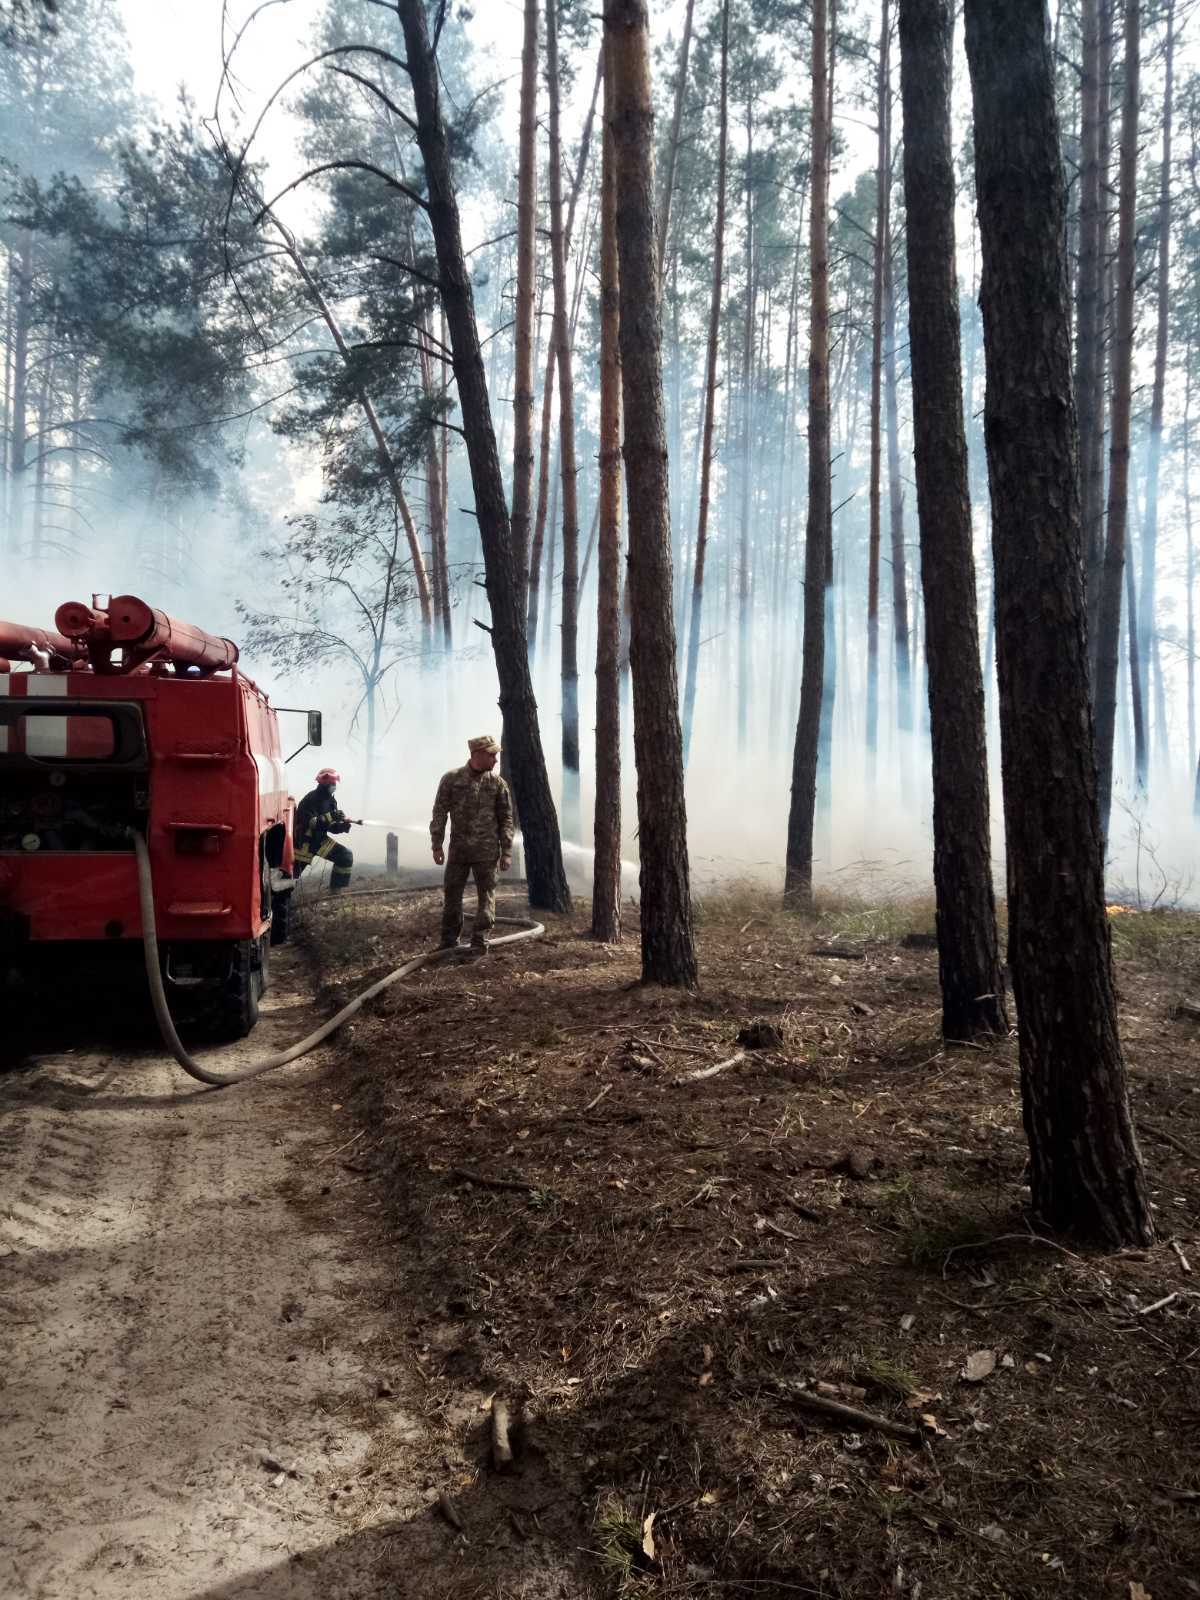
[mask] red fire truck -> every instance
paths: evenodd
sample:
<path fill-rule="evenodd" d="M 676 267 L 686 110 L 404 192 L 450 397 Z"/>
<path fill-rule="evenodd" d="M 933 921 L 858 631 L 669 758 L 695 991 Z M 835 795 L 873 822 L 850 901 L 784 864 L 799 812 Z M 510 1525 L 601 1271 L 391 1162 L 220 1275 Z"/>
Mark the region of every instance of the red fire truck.
<path fill-rule="evenodd" d="M 53 631 L 0 622 L 0 970 L 47 966 L 67 979 L 85 954 L 140 955 L 142 931 L 134 831 L 147 842 L 162 969 L 169 995 L 197 1001 L 213 1031 L 226 1038 L 245 1036 L 255 1024 L 268 975 L 268 948 L 286 939 L 291 888 L 293 799 L 289 796 L 276 712 L 262 691 L 238 669 L 238 646 L 164 614 L 132 596 L 94 597 L 90 606 L 72 602 L 58 608 Z M 320 713 L 308 713 L 308 743 L 320 744 Z"/>

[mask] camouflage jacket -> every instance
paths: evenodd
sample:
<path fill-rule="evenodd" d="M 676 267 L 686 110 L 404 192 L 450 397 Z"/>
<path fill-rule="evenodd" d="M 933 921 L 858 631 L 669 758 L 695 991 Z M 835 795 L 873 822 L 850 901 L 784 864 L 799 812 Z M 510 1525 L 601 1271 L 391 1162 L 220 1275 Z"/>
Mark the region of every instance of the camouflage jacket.
<path fill-rule="evenodd" d="M 511 852 L 514 832 L 512 799 L 508 785 L 498 772 L 475 773 L 468 765 L 445 774 L 439 783 L 429 829 L 434 849 L 442 847 L 448 817 L 451 825 L 451 853 L 456 856 L 491 860 Z"/>

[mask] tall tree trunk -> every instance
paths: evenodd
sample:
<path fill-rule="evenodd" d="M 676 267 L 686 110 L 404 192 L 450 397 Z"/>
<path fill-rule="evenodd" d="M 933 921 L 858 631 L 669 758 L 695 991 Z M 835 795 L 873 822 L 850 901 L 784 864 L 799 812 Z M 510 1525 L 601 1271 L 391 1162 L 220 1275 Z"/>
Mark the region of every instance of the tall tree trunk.
<path fill-rule="evenodd" d="M 667 159 L 658 211 L 657 264 L 660 279 L 663 275 L 670 222 L 683 112 L 686 99 L 687 77 L 695 0 L 687 0 L 683 32 L 680 49 L 670 136 L 667 148 Z"/>
<path fill-rule="evenodd" d="M 687 649 L 683 725 L 684 757 L 686 763 L 690 750 L 696 701 L 712 472 L 716 385 L 722 292 L 727 183 L 728 133 L 728 72 L 729 0 L 722 0 L 720 106 L 716 211 L 713 239 L 713 269 L 707 344 L 704 407 L 702 432 L 699 502 Z"/>
<path fill-rule="evenodd" d="M 897 718 L 899 727 L 906 731 L 912 728 L 912 670 L 907 598 L 903 492 L 900 467 L 894 276 L 890 222 L 890 157 L 887 178 L 889 202 L 885 207 L 883 308 L 884 322 L 884 385 L 886 409 L 891 564 L 892 569 L 893 630 L 897 677 Z"/>
<path fill-rule="evenodd" d="M 536 153 L 538 0 L 524 0 L 524 29 L 521 82 L 517 219 L 517 270 L 514 349 L 514 439 L 512 505 L 512 532 L 518 583 L 523 594 L 529 581 L 529 540 L 534 458 L 532 427 L 534 399 L 533 384 L 533 334 L 536 262 Z"/>
<path fill-rule="evenodd" d="M 431 423 L 425 447 L 427 525 L 429 529 L 429 568 L 431 575 L 431 598 L 435 626 L 441 629 L 444 644 L 450 648 L 450 608 L 442 454 L 447 431 L 444 425 Z M 424 396 L 431 413 L 445 392 L 445 383 L 435 383 L 433 364 L 435 359 L 429 311 L 422 311 L 419 321 L 420 366 Z"/>
<path fill-rule="evenodd" d="M 1158 213 L 1158 269 L 1156 347 L 1147 461 L 1146 507 L 1142 541 L 1142 565 L 1139 610 L 1139 654 L 1141 662 L 1142 703 L 1148 714 L 1152 643 L 1156 635 L 1156 581 L 1159 481 L 1162 447 L 1169 320 L 1172 130 L 1175 32 L 1174 27 L 1175 0 L 1167 0 L 1162 150 Z M 1165 757 L 1167 731 L 1160 719 L 1157 732 L 1159 748 Z M 1146 787 L 1149 772 L 1138 771 L 1139 786 Z"/>
<path fill-rule="evenodd" d="M 57 346 L 57 318 L 53 309 L 58 287 L 52 284 L 50 299 L 52 308 L 46 329 L 41 368 L 41 378 L 37 403 L 36 463 L 33 514 L 32 545 L 35 555 L 42 555 L 47 525 L 47 494 L 49 458 L 49 435 L 51 424 L 51 401 Z"/>
<path fill-rule="evenodd" d="M 452 600 L 448 555 L 449 509 L 448 505 L 449 489 L 448 465 L 449 451 L 449 428 L 441 427 L 440 432 L 440 519 L 436 557 L 442 601 L 442 630 L 445 649 L 449 652 L 453 647 Z M 444 308 L 440 309 L 439 341 L 443 349 L 447 348 L 447 332 Z M 443 412 L 447 410 L 446 399 L 451 375 L 448 368 L 443 368 Z"/>
<path fill-rule="evenodd" d="M 1081 476 L 1090 479 L 1086 495 L 1093 519 L 1093 533 L 1086 544 L 1089 658 L 1091 667 L 1091 689 L 1094 705 L 1097 679 L 1097 656 L 1100 631 L 1099 616 L 1105 545 L 1105 520 L 1107 507 L 1105 443 L 1110 405 L 1111 342 L 1114 274 L 1111 229 L 1112 88 L 1115 47 L 1115 0 L 1099 0 L 1099 124 L 1098 303 L 1095 327 L 1096 350 L 1093 364 L 1089 455 L 1081 458 Z"/>
<path fill-rule="evenodd" d="M 1018 1014 L 1021 1084 L 1034 1210 L 1050 1225 L 1118 1245 L 1148 1243 L 1154 1236 L 1146 1183 L 1132 1124 L 1117 1025 L 1088 690 L 1076 423 L 1071 384 L 1070 314 L 1065 242 L 1065 195 L 1044 0 L 965 0 L 966 38 L 974 101 L 975 174 L 983 255 L 981 297 L 987 370 L 985 424 L 993 516 L 1003 773 L 1008 852 L 1009 952 Z"/>
<path fill-rule="evenodd" d="M 1132 548 L 1130 548 L 1124 571 L 1127 641 L 1126 645 L 1129 668 L 1129 685 L 1130 707 L 1133 730 L 1133 762 L 1136 792 L 1141 793 L 1144 788 L 1142 775 L 1146 770 L 1147 734 L 1147 707 L 1144 697 L 1145 679 L 1141 654 L 1142 646 Z"/>
<path fill-rule="evenodd" d="M 869 783 L 875 783 L 878 734 L 878 639 L 881 526 L 883 301 L 890 183 L 889 178 L 890 27 L 889 0 L 882 0 L 876 92 L 877 132 L 876 209 L 873 259 L 869 498 L 866 725 L 867 764 Z"/>
<path fill-rule="evenodd" d="M 3 522 L 5 537 L 0 543 L 0 550 L 8 547 L 9 529 L 8 524 L 10 489 L 12 426 L 14 317 L 15 309 L 15 253 L 8 248 L 5 252 L 5 323 L 2 433 L 0 431 L 0 518 Z"/>
<path fill-rule="evenodd" d="M 742 476 L 741 514 L 737 582 L 738 624 L 737 732 L 739 753 L 744 755 L 747 746 L 751 685 L 751 543 L 753 428 L 755 301 L 754 211 L 753 202 L 753 102 L 751 94 L 747 99 L 746 116 L 747 151 L 745 183 L 746 261 L 745 309 L 743 332 L 743 372 L 741 462 Z"/>
<path fill-rule="evenodd" d="M 826 539 L 823 678 L 818 736 L 817 809 L 828 829 L 832 808 L 833 732 L 836 699 L 839 656 L 834 588 L 837 578 L 833 546 L 832 451 L 830 443 L 825 505 L 825 535 Z M 832 146 L 834 122 L 834 92 L 837 39 L 837 0 L 828 0 L 828 65 L 825 96 L 830 170 L 832 165 Z M 827 398 L 827 431 L 831 437 L 832 411 Z M 849 341 L 840 341 L 847 357 Z M 826 342 L 826 358 L 828 362 L 828 332 Z M 888 286 L 885 280 L 885 307 Z"/>
<path fill-rule="evenodd" d="M 1076 282 L 1075 375 L 1080 447 L 1081 510 L 1089 597 L 1097 604 L 1088 606 L 1090 630 L 1098 619 L 1099 576 L 1103 555 L 1102 450 L 1103 418 L 1098 409 L 1102 392 L 1097 373 L 1102 366 L 1104 262 L 1102 252 L 1106 195 L 1100 162 L 1102 97 L 1100 75 L 1100 0 L 1081 0 L 1081 148 L 1078 269 Z"/>
<path fill-rule="evenodd" d="M 649 50 L 649 18 L 646 0 L 608 0 L 604 33 L 612 78 L 611 127 L 613 137 L 620 292 L 619 304 L 626 481 L 630 509 L 628 566 L 631 597 L 631 661 L 640 853 L 642 981 L 691 988 L 697 981 L 690 892 L 681 732 L 678 712 L 668 477 L 661 352 L 661 293 L 655 253 L 653 123 Z"/>
<path fill-rule="evenodd" d="M 1119 211 L 1116 268 L 1117 277 L 1107 528 L 1098 622 L 1096 691 L 1096 733 L 1102 835 L 1107 839 L 1112 798 L 1117 668 L 1128 519 L 1131 402 L 1135 304 L 1137 161 L 1140 61 L 1140 0 L 1125 0 L 1124 71 L 1120 159 Z"/>
<path fill-rule="evenodd" d="M 559 388 L 563 561 L 562 575 L 561 646 L 562 760 L 563 771 L 564 822 L 570 837 L 581 837 L 579 778 L 580 767 L 577 646 L 578 558 L 578 517 L 576 452 L 571 342 L 568 330 L 567 292 L 563 224 L 556 0 L 546 0 L 546 43 L 549 108 L 549 144 L 552 271 L 554 282 L 554 327 Z"/>
<path fill-rule="evenodd" d="M 541 572 L 550 495 L 551 469 L 550 451 L 556 353 L 556 342 L 551 338 L 543 385 L 540 442 L 538 456 L 538 485 L 533 540 L 529 555 L 527 611 L 528 646 L 531 660 L 537 645 L 541 611 Z"/>
<path fill-rule="evenodd" d="M 777 531 L 772 600 L 770 607 L 770 650 L 769 725 L 773 728 L 778 725 L 788 655 L 784 633 L 786 608 L 785 599 L 790 581 L 791 563 L 791 512 L 794 454 L 794 375 L 798 337 L 797 320 L 800 246 L 803 226 L 803 199 L 802 195 L 798 230 L 793 250 L 784 364 L 784 386 L 775 515 Z"/>
<path fill-rule="evenodd" d="M 552 400 L 555 383 L 557 341 L 553 336 L 549 343 L 544 377 L 538 476 L 538 491 L 535 514 L 533 543 L 529 558 L 528 643 L 531 656 L 537 641 L 540 605 L 537 587 L 546 525 L 550 479 L 550 452 Z M 587 165 L 595 113 L 604 65 L 604 50 L 600 49 L 590 105 L 584 124 L 563 234 L 564 261 L 569 257 L 576 209 Z"/>
<path fill-rule="evenodd" d="M 800 704 L 794 748 L 785 869 L 785 906 L 803 912 L 812 909 L 813 848 L 820 728 L 825 672 L 825 606 L 829 569 L 830 481 L 828 191 L 830 156 L 830 130 L 828 92 L 828 0 L 812 0 L 812 139 L 810 225 L 811 306 L 810 310 L 808 507 L 806 529 L 803 659 Z"/>
<path fill-rule="evenodd" d="M 419 143 L 426 173 L 430 223 L 438 261 L 440 290 L 447 319 L 482 546 L 492 622 L 491 632 L 516 799 L 523 826 L 530 904 L 548 909 L 568 911 L 571 900 L 563 866 L 558 824 L 547 775 L 527 657 L 523 607 L 516 576 L 507 504 L 499 463 L 475 315 L 470 275 L 463 254 L 460 221 L 439 97 L 438 69 L 430 44 L 423 0 L 397 0 L 414 96 Z"/>
<path fill-rule="evenodd" d="M 620 411 L 619 286 L 616 232 L 616 194 L 612 132 L 612 74 L 606 71 L 604 90 L 600 250 L 600 352 L 599 527 L 596 673 L 596 782 L 592 914 L 592 937 L 605 942 L 616 942 L 621 937 L 621 787 L 619 656 L 620 612 Z"/>
<path fill-rule="evenodd" d="M 1182 431 L 1182 490 L 1185 537 L 1186 625 L 1188 765 L 1189 772 L 1200 769 L 1197 751 L 1195 586 L 1196 572 L 1196 557 L 1193 528 L 1190 480 L 1190 434 L 1192 340 L 1189 336 L 1185 358 L 1185 401 Z M 1195 799 L 1200 809 L 1200 786 Z"/>
<path fill-rule="evenodd" d="M 962 407 L 960 329 L 954 234 L 955 180 L 951 119 L 953 0 L 899 0 L 904 162 L 915 455 L 932 744 L 934 863 L 943 1032 L 947 1039 L 969 1038 L 977 1032 L 1007 1033 L 991 871 L 986 741 L 966 446 Z"/>
<path fill-rule="evenodd" d="M 24 231 L 16 261 L 15 327 L 13 352 L 13 393 L 10 450 L 10 504 L 9 529 L 10 551 L 20 551 L 24 532 L 28 433 L 29 339 L 32 321 L 33 293 L 33 232 Z"/>

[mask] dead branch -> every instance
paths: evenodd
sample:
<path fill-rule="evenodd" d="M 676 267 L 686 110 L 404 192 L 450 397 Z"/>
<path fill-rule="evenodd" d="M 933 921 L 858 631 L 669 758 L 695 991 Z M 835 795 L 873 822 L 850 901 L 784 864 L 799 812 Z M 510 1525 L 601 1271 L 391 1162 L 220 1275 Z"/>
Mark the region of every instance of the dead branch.
<path fill-rule="evenodd" d="M 740 1051 L 729 1058 L 710 1067 L 699 1069 L 683 1075 L 677 1079 L 677 1083 L 685 1083 L 710 1078 L 743 1061 L 746 1057 L 744 1051 Z"/>
<path fill-rule="evenodd" d="M 455 1167 L 450 1169 L 451 1175 L 465 1182 L 496 1190 L 531 1193 L 536 1192 L 537 1186 L 522 1180 L 512 1180 L 492 1177 L 469 1170 Z"/>
<path fill-rule="evenodd" d="M 1142 1308 L 1137 1312 L 1138 1316 L 1144 1317 L 1166 1307 L 1179 1298 L 1178 1291 L 1167 1294 L 1147 1307 Z"/>
<path fill-rule="evenodd" d="M 985 1248 L 1001 1243 L 1013 1242 L 1030 1244 L 1035 1243 L 1041 1244 L 1058 1251 L 1072 1260 L 1078 1261 L 1082 1258 L 1057 1242 L 1037 1234 L 1013 1234 L 995 1236 L 955 1246 L 948 1250 L 945 1259 L 947 1263 L 954 1254 L 964 1250 L 973 1250 Z"/>
<path fill-rule="evenodd" d="M 1186 1274 L 1190 1274 L 1192 1270 L 1190 1262 L 1183 1249 L 1182 1244 L 1176 1239 L 1170 1240 L 1170 1247 L 1177 1257 L 1179 1261 L 1182 1272 Z"/>
<path fill-rule="evenodd" d="M 436 1504 L 439 1511 L 452 1528 L 461 1534 L 465 1534 L 465 1526 L 457 1510 L 446 1491 L 443 1490 L 439 1492 Z"/>
<path fill-rule="evenodd" d="M 491 1431 L 493 1464 L 496 1470 L 503 1470 L 513 1463 L 513 1453 L 509 1438 L 509 1417 L 507 1403 L 500 1395 L 493 1397 L 491 1409 Z"/>
<path fill-rule="evenodd" d="M 920 1443 L 923 1436 L 918 1428 L 816 1394 L 806 1389 L 790 1387 L 785 1391 L 788 1397 L 804 1408 L 827 1415 L 840 1421 L 853 1423 L 859 1426 Z"/>

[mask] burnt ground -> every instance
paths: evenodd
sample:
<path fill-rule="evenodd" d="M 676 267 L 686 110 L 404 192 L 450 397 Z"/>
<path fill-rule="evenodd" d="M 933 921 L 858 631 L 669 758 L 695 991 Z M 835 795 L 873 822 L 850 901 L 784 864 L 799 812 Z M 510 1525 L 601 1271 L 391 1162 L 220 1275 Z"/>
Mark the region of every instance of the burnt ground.
<path fill-rule="evenodd" d="M 426 1495 L 446 1494 L 462 1532 L 444 1524 L 445 1569 L 420 1575 L 421 1596 L 920 1596 L 925 1600 L 1062 1595 L 1164 1600 L 1200 1594 L 1200 1028 L 1174 1008 L 1200 989 L 1200 917 L 1160 913 L 1114 918 L 1124 1042 L 1161 1240 L 1153 1249 L 1101 1255 L 1040 1234 L 1029 1214 L 1014 1042 L 948 1050 L 939 1038 L 936 951 L 900 942 L 931 928 L 930 907 L 841 905 L 810 924 L 779 916 L 761 892 L 727 892 L 700 907 L 701 990 L 695 997 L 639 988 L 636 933 L 617 948 L 590 943 L 584 916 L 548 920 L 547 938 L 494 951 L 484 961 L 425 970 L 388 992 L 343 1035 L 342 1063 L 314 1094 L 344 1104 L 349 1144 L 333 1163 L 345 1226 L 394 1269 L 394 1288 L 363 1302 L 377 1333 L 369 1356 L 426 1419 Z M 438 896 L 412 893 L 311 903 L 302 928 L 335 1001 L 434 941 Z M 516 1468 L 496 1474 L 487 1463 L 487 1409 L 500 1392 L 519 1418 Z M 805 1388 L 913 1431 L 907 1436 L 813 1413 L 798 1395 Z M 380 1538 L 375 1570 L 405 1595 L 405 1551 Z M 384 1438 L 371 1460 L 373 1495 L 406 1470 Z M 743 1028 L 759 1021 L 764 1042 L 724 1070 Z"/>

